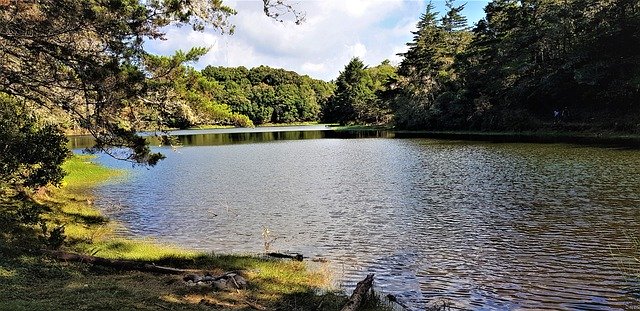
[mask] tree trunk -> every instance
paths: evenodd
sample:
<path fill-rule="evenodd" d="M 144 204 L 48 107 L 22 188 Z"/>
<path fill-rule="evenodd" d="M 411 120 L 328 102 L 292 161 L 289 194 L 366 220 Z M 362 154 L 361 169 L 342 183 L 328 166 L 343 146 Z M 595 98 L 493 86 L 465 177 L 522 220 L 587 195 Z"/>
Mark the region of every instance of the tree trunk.
<path fill-rule="evenodd" d="M 346 305 L 340 311 L 353 311 L 357 310 L 365 299 L 367 294 L 371 288 L 373 283 L 374 274 L 369 274 L 365 279 L 357 283 L 357 285 L 350 298 Z"/>

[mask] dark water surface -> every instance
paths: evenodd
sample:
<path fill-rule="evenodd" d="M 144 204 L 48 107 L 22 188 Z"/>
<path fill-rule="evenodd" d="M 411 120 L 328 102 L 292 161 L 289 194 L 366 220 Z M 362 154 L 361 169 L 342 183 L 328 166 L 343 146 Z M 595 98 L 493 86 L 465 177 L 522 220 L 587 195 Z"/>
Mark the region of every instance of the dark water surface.
<path fill-rule="evenodd" d="M 295 251 L 311 258 L 327 258 L 337 282 L 350 289 L 369 272 L 376 273 L 376 284 L 383 294 L 391 293 L 418 311 L 435 298 L 449 298 L 457 308 L 477 310 L 640 310 L 639 270 L 631 240 L 640 236 L 640 152 L 558 144 L 501 144 L 421 139 L 355 138 L 318 128 L 307 128 L 303 131 L 218 130 L 178 133 L 182 148 L 159 147 L 168 158 L 152 169 L 134 168 L 122 182 L 108 184 L 97 189 L 98 203 L 107 215 L 123 223 L 129 235 L 149 237 L 203 251 L 261 253 L 266 239 L 272 251 Z M 130 167 L 107 158 L 101 160 L 111 166 Z M 362 136 L 391 135 L 373 132 Z M 270 236 L 262 237 L 267 228 Z"/>

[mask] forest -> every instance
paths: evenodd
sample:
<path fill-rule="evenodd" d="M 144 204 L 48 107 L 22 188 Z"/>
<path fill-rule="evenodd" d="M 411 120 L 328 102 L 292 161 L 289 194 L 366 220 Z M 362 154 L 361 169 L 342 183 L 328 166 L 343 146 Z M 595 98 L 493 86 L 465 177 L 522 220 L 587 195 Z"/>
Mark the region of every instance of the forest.
<path fill-rule="evenodd" d="M 178 52 L 171 56 L 158 56 L 147 53 L 143 46 L 144 41 L 162 38 L 161 27 L 177 23 L 189 24 L 198 32 L 206 25 L 228 32 L 234 30 L 225 18 L 236 13 L 219 3 L 207 10 L 196 10 L 191 2 L 177 2 L 172 6 L 160 1 L 147 4 L 123 2 L 63 1 L 11 2 L 2 5 L 0 31 L 0 92 L 2 123 L 2 184 L 13 189 L 58 183 L 62 175 L 59 167 L 66 156 L 64 132 L 90 133 L 96 140 L 94 151 L 102 151 L 131 162 L 154 165 L 163 155 L 151 152 L 145 139 L 136 134 L 141 131 L 211 125 L 252 126 L 271 123 L 320 122 L 347 124 L 382 125 L 397 129 L 428 130 L 536 131 L 639 132 L 640 54 L 640 2 L 631 0 L 493 0 L 485 8 L 485 16 L 471 27 L 462 12 L 465 5 L 448 0 L 445 12 L 436 12 L 430 3 L 421 16 L 401 61 L 397 66 L 387 61 L 371 67 L 354 57 L 333 81 L 325 82 L 282 69 L 260 66 L 255 68 L 211 66 L 198 70 L 188 65 L 208 52 L 204 47 Z"/>
<path fill-rule="evenodd" d="M 254 68 L 209 66 L 198 71 L 189 64 L 208 52 L 204 47 L 178 52 L 171 56 L 158 56 L 146 53 L 143 42 L 163 37 L 160 27 L 178 23 L 189 24 L 197 31 L 208 25 L 227 32 L 233 31 L 226 18 L 236 12 L 221 4 L 204 11 L 194 9 L 191 2 L 179 2 L 174 6 L 161 2 L 146 4 L 123 2 L 63 1 L 11 2 L 2 5 L 0 31 L 0 88 L 2 140 L 0 159 L 2 163 L 0 181 L 5 189 L 32 189 L 62 180 L 60 166 L 68 154 L 63 133 L 78 131 L 90 134 L 97 140 L 93 151 L 102 151 L 131 162 L 153 165 L 164 157 L 149 150 L 148 142 L 136 134 L 141 131 L 211 125 L 252 126 L 269 123 L 320 122 L 347 124 L 382 125 L 399 129 L 423 130 L 542 131 L 614 132 L 635 133 L 640 132 L 640 33 L 640 2 L 631 0 L 493 0 L 485 8 L 485 16 L 471 27 L 462 12 L 465 5 L 448 0 L 445 12 L 436 12 L 430 3 L 421 16 L 401 62 L 395 65 L 387 61 L 371 67 L 354 57 L 333 81 L 325 82 L 282 69 L 261 66 Z"/>
<path fill-rule="evenodd" d="M 365 78 L 358 78 L 362 69 L 357 66 L 358 60 L 352 61 L 338 79 L 335 97 L 347 96 L 352 107 L 358 107 L 359 100 L 377 104 L 379 111 L 390 112 L 394 127 L 406 129 L 515 131 L 534 130 L 578 131 L 615 131 L 637 133 L 640 129 L 639 107 L 640 73 L 640 2 L 628 0 L 604 1 L 597 0 L 555 1 L 536 1 L 496 0 L 489 3 L 485 9 L 486 16 L 471 28 L 461 12 L 465 5 L 455 5 L 453 1 L 447 1 L 448 12 L 435 12 L 433 5 L 429 5 L 419 21 L 413 38 L 397 69 L 397 76 L 389 75 L 385 89 L 377 94 L 376 101 L 366 100 L 368 93 L 355 90 L 367 83 Z M 348 121 L 359 122 L 363 121 L 354 116 Z M 338 100 L 331 103 L 337 106 L 344 105 Z M 348 86 L 340 85 L 346 78 Z"/>
<path fill-rule="evenodd" d="M 189 93 L 187 103 L 174 110 L 170 117 L 172 127 L 187 127 L 203 123 L 248 126 L 269 123 L 286 123 L 312 121 L 330 123 L 389 126 L 398 129 L 429 130 L 536 131 L 606 131 L 636 133 L 640 131 L 638 115 L 638 97 L 640 90 L 640 38 L 636 31 L 640 25 L 639 5 L 637 1 L 526 1 L 506 0 L 492 1 L 485 8 L 485 17 L 471 27 L 462 12 L 465 5 L 448 0 L 446 12 L 437 12 L 430 3 L 420 19 L 400 63 L 395 66 L 387 60 L 371 68 L 357 58 L 352 59 L 336 79 L 329 82 L 317 80 L 288 71 L 261 66 L 256 68 L 226 68 L 209 66 L 200 71 L 185 66 L 180 77 L 174 79 L 174 89 Z"/>

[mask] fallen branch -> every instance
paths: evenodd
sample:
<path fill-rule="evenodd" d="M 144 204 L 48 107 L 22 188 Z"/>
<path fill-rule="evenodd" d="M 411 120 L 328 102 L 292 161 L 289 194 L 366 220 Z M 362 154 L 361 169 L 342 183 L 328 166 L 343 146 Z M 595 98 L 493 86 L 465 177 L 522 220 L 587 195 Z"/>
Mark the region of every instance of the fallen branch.
<path fill-rule="evenodd" d="M 60 251 L 56 251 L 44 250 L 44 252 L 56 259 L 65 261 L 80 262 L 109 267 L 122 270 L 131 270 L 164 274 L 184 274 L 195 270 L 189 270 L 160 266 L 146 262 L 130 260 L 115 260 L 104 258 Z"/>
<path fill-rule="evenodd" d="M 372 286 L 374 278 L 374 274 L 369 274 L 365 279 L 357 283 L 356 287 L 348 301 L 346 305 L 340 311 L 353 311 L 357 310 L 365 299 L 366 296 Z"/>
<path fill-rule="evenodd" d="M 245 300 L 246 301 L 243 301 L 245 304 L 254 309 L 262 311 L 267 310 L 267 308 L 259 304 Z"/>
<path fill-rule="evenodd" d="M 270 253 L 265 254 L 268 256 L 278 258 L 286 258 L 298 261 L 303 261 L 303 255 L 298 253 L 285 254 L 281 253 L 270 252 Z"/>
<path fill-rule="evenodd" d="M 398 298 L 391 294 L 388 294 L 386 297 L 390 303 L 395 303 L 399 305 L 405 310 L 410 310 L 410 308 L 405 304 L 397 299 Z"/>

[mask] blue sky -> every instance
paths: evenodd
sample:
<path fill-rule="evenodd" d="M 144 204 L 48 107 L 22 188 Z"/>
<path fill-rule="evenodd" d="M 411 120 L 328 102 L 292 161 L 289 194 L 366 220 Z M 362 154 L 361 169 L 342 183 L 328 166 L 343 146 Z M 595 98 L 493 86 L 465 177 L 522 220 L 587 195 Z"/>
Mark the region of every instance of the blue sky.
<path fill-rule="evenodd" d="M 173 54 L 178 49 L 186 50 L 195 46 L 210 47 L 210 52 L 193 65 L 197 68 L 203 68 L 208 65 L 221 66 L 244 66 L 248 68 L 263 65 L 290 70 L 316 78 L 326 80 L 335 79 L 350 59 L 355 56 L 360 57 L 368 66 L 375 66 L 387 58 L 396 64 L 401 60 L 396 54 L 406 51 L 406 43 L 410 41 L 418 19 L 425 10 L 428 1 L 388 0 L 313 0 L 287 1 L 297 9 L 306 12 L 306 21 L 299 26 L 291 22 L 280 23 L 267 18 L 262 11 L 262 1 L 248 0 L 234 1 L 230 0 L 223 3 L 236 9 L 239 13 L 230 20 L 236 27 L 234 35 L 223 35 L 211 29 L 201 32 L 194 32 L 188 27 L 171 27 L 166 29 L 168 40 L 148 42 L 147 46 L 150 52 L 165 55 Z M 464 12 L 471 25 L 484 16 L 483 9 L 490 0 L 457 1 L 455 5 L 466 4 Z M 432 1 L 439 13 L 446 13 L 445 1 Z"/>

